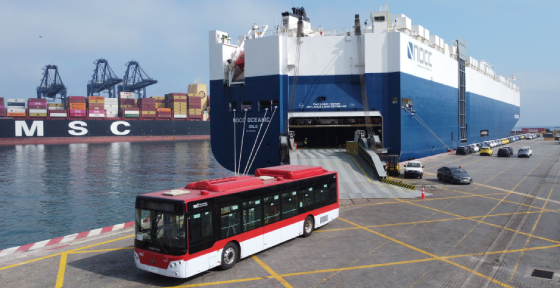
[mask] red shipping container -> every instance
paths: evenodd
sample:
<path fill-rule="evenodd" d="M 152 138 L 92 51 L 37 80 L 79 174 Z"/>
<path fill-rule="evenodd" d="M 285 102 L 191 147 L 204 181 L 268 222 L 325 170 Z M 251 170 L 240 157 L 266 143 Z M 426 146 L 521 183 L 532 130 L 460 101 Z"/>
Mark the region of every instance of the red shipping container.
<path fill-rule="evenodd" d="M 47 100 L 48 99 L 38 98 L 30 98 L 29 97 L 28 102 L 45 102 L 46 104 Z"/>
<path fill-rule="evenodd" d="M 71 117 L 86 117 L 86 114 L 84 113 L 74 113 L 70 112 L 69 115 Z"/>

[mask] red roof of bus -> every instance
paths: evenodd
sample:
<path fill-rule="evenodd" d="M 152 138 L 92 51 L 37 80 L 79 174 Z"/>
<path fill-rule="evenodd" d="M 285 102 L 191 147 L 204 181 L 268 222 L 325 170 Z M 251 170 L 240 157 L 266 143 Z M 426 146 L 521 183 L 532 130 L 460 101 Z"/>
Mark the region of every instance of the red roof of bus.
<path fill-rule="evenodd" d="M 172 189 L 177 190 L 189 191 L 189 193 L 176 196 L 167 196 L 162 194 L 172 190 L 167 190 L 142 194 L 144 196 L 181 200 L 188 202 L 201 199 L 210 198 L 217 196 L 248 190 L 259 186 L 264 187 L 283 183 L 306 178 L 334 173 L 317 166 L 293 165 L 285 165 L 280 166 L 257 169 L 254 176 L 236 176 L 189 183 L 183 188 Z"/>

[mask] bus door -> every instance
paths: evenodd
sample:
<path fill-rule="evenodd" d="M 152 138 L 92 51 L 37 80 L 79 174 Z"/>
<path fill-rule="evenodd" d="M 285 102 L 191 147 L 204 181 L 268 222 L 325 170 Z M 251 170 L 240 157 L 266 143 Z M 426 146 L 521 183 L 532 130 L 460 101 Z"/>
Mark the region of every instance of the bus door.
<path fill-rule="evenodd" d="M 275 224 L 281 220 L 281 203 L 280 192 L 263 198 L 264 206 L 264 231 L 263 229 L 264 236 L 263 240 L 264 244 L 264 249 L 271 247 L 280 243 L 282 239 L 280 226 Z"/>

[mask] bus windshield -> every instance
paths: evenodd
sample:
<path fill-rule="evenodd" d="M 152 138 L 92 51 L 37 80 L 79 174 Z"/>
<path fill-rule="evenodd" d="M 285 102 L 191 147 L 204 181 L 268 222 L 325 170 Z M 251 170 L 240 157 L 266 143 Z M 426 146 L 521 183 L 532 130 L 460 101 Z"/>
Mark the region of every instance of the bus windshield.
<path fill-rule="evenodd" d="M 135 245 L 137 248 L 150 250 L 171 255 L 180 255 L 185 254 L 187 249 L 186 242 L 185 215 L 179 214 L 141 209 L 137 208 L 135 220 Z"/>

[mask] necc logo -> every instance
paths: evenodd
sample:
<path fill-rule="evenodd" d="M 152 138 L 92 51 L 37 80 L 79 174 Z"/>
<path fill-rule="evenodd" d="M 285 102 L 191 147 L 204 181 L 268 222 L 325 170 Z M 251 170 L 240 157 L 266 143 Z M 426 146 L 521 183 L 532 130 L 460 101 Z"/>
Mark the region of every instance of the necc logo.
<path fill-rule="evenodd" d="M 414 61 L 416 61 L 429 67 L 433 67 L 432 66 L 431 60 L 432 52 L 428 51 L 428 50 L 413 44 L 410 41 L 407 47 L 408 57 L 408 58 Z"/>

